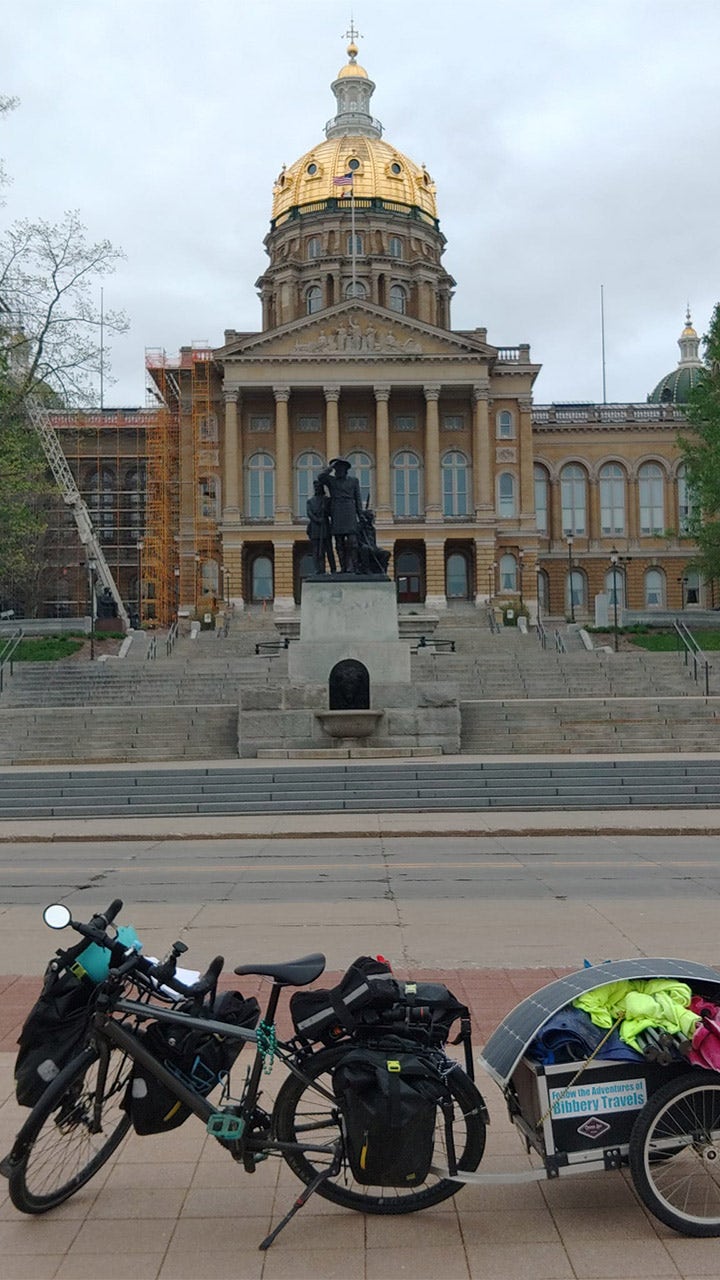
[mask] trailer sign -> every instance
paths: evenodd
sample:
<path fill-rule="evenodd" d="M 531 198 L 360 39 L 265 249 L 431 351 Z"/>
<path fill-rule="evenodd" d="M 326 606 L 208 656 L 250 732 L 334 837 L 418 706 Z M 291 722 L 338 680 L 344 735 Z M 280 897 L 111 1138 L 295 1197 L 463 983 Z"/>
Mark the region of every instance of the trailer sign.
<path fill-rule="evenodd" d="M 552 1117 L 556 1119 L 640 1109 L 644 1106 L 647 1100 L 647 1085 L 643 1077 L 629 1080 L 610 1080 L 565 1088 L 549 1089 L 549 1097 Z"/>

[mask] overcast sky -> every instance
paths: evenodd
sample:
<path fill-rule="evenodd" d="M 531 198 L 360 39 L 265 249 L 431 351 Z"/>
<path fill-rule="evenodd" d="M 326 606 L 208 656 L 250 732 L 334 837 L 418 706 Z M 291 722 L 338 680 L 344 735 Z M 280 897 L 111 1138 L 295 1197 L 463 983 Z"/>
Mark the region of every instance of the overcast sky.
<path fill-rule="evenodd" d="M 530 342 L 532 358 L 542 363 L 535 401 L 602 399 L 600 287 L 604 286 L 608 401 L 640 401 L 675 364 L 686 304 L 701 335 L 720 296 L 720 91 L 720 0 L 353 0 L 362 63 L 377 86 L 371 106 L 391 143 L 427 168 L 436 181 L 447 268 L 457 281 L 451 321 L 457 329 L 484 325 L 496 346 Z M 127 257 L 105 288 L 105 305 L 127 310 L 131 331 L 111 344 L 114 385 L 106 390 L 106 405 L 145 402 L 144 348 L 161 346 L 170 354 L 197 340 L 221 345 L 224 328 L 259 329 L 261 308 L 253 284 L 263 270 L 273 182 L 277 172 L 322 139 L 324 122 L 336 111 L 329 85 L 343 64 L 352 0 L 23 0 L 1 0 L 0 92 L 20 98 L 20 107 L 0 122 L 0 153 L 13 180 L 0 222 L 22 217 L 59 219 L 67 208 L 78 209 L 93 239 L 108 237 Z"/>

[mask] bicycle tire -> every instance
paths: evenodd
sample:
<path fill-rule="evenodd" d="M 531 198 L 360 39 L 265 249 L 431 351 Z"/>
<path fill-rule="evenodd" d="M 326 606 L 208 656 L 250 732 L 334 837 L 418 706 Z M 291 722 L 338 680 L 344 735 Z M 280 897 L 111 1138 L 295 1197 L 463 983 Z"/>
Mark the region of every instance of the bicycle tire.
<path fill-rule="evenodd" d="M 99 1058 L 97 1050 L 91 1046 L 68 1065 L 49 1086 L 32 1111 L 16 1140 L 10 1159 L 9 1192 L 12 1202 L 22 1213 L 35 1214 L 46 1212 L 67 1200 L 93 1177 L 118 1147 L 130 1128 L 130 1118 L 122 1106 L 133 1063 L 119 1048 L 110 1045 L 110 1057 L 102 1104 L 100 1133 L 91 1133 L 88 1121 L 94 1106 Z"/>
<path fill-rule="evenodd" d="M 631 1132 L 629 1148 L 629 1163 L 634 1186 L 642 1201 L 655 1217 L 681 1234 L 699 1237 L 720 1236 L 720 1074 L 698 1068 L 668 1082 L 654 1093 L 640 1113 Z"/>
<path fill-rule="evenodd" d="M 290 1075 L 279 1092 L 273 1112 L 273 1134 L 280 1142 L 331 1142 L 341 1134 L 337 1105 L 317 1090 L 319 1084 L 332 1096 L 331 1072 L 355 1045 L 344 1045 L 321 1050 L 301 1066 L 307 1080 Z M 322 1183 L 317 1190 L 317 1194 L 341 1206 L 372 1214 L 398 1215 L 418 1211 L 439 1203 L 455 1194 L 463 1184 L 431 1173 L 423 1186 L 370 1188 L 355 1182 L 347 1162 L 343 1163 L 337 1176 Z M 453 1129 L 458 1170 L 469 1172 L 475 1170 L 482 1159 L 486 1134 L 484 1102 L 476 1087 L 461 1068 L 457 1067 L 445 1078 L 457 1114 Z M 307 1185 L 332 1158 L 314 1153 L 283 1152 L 284 1158 L 295 1174 Z M 436 1129 L 436 1157 L 445 1150 L 445 1121 L 439 1109 Z"/>

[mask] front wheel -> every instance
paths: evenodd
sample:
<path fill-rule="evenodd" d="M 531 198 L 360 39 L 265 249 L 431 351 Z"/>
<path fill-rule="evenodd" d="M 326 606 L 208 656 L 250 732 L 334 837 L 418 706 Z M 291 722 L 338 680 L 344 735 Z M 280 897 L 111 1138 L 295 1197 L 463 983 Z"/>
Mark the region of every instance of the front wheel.
<path fill-rule="evenodd" d="M 15 1207 L 24 1213 L 39 1214 L 53 1208 L 66 1200 L 93 1177 L 119 1145 L 130 1127 L 130 1118 L 122 1105 L 133 1064 L 120 1049 L 108 1046 L 109 1054 L 102 1095 L 98 1095 L 101 1065 L 97 1050 L 90 1048 L 68 1065 L 49 1086 L 32 1111 L 16 1140 L 9 1162 L 9 1195 Z"/>
<path fill-rule="evenodd" d="M 273 1113 L 274 1135 L 278 1141 L 302 1144 L 332 1144 L 342 1139 L 338 1106 L 333 1094 L 332 1073 L 348 1050 L 348 1045 L 321 1050 L 303 1065 L 304 1080 L 292 1075 L 286 1079 L 279 1093 Z M 370 1187 L 355 1181 L 347 1161 L 343 1159 L 340 1171 L 320 1184 L 316 1193 L 344 1207 L 374 1214 L 405 1214 L 430 1207 L 454 1195 L 463 1184 L 429 1172 L 424 1184 L 411 1187 Z M 460 1068 L 456 1066 L 445 1079 L 453 1109 L 452 1130 L 458 1171 L 471 1172 L 477 1168 L 484 1152 L 486 1132 L 484 1102 L 474 1084 Z M 332 1162 L 332 1152 L 284 1152 L 284 1157 L 293 1172 L 307 1185 Z M 435 1164 L 446 1163 L 446 1117 L 438 1106 L 435 1136 Z"/>
<path fill-rule="evenodd" d="M 720 1074 L 700 1069 L 686 1073 L 662 1086 L 649 1100 L 638 1116 L 630 1136 L 629 1155 L 631 1173 L 636 1190 L 646 1206 L 658 1219 L 682 1234 L 701 1237 L 720 1236 Z"/>

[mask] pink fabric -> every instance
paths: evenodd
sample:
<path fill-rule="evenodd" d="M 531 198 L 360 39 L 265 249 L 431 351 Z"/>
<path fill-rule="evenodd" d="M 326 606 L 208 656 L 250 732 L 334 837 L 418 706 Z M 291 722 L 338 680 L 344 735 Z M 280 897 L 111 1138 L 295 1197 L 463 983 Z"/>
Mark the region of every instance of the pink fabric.
<path fill-rule="evenodd" d="M 720 1006 L 699 996 L 693 996 L 689 1007 L 702 1018 L 693 1036 L 692 1047 L 688 1055 L 689 1063 L 720 1072 Z"/>

